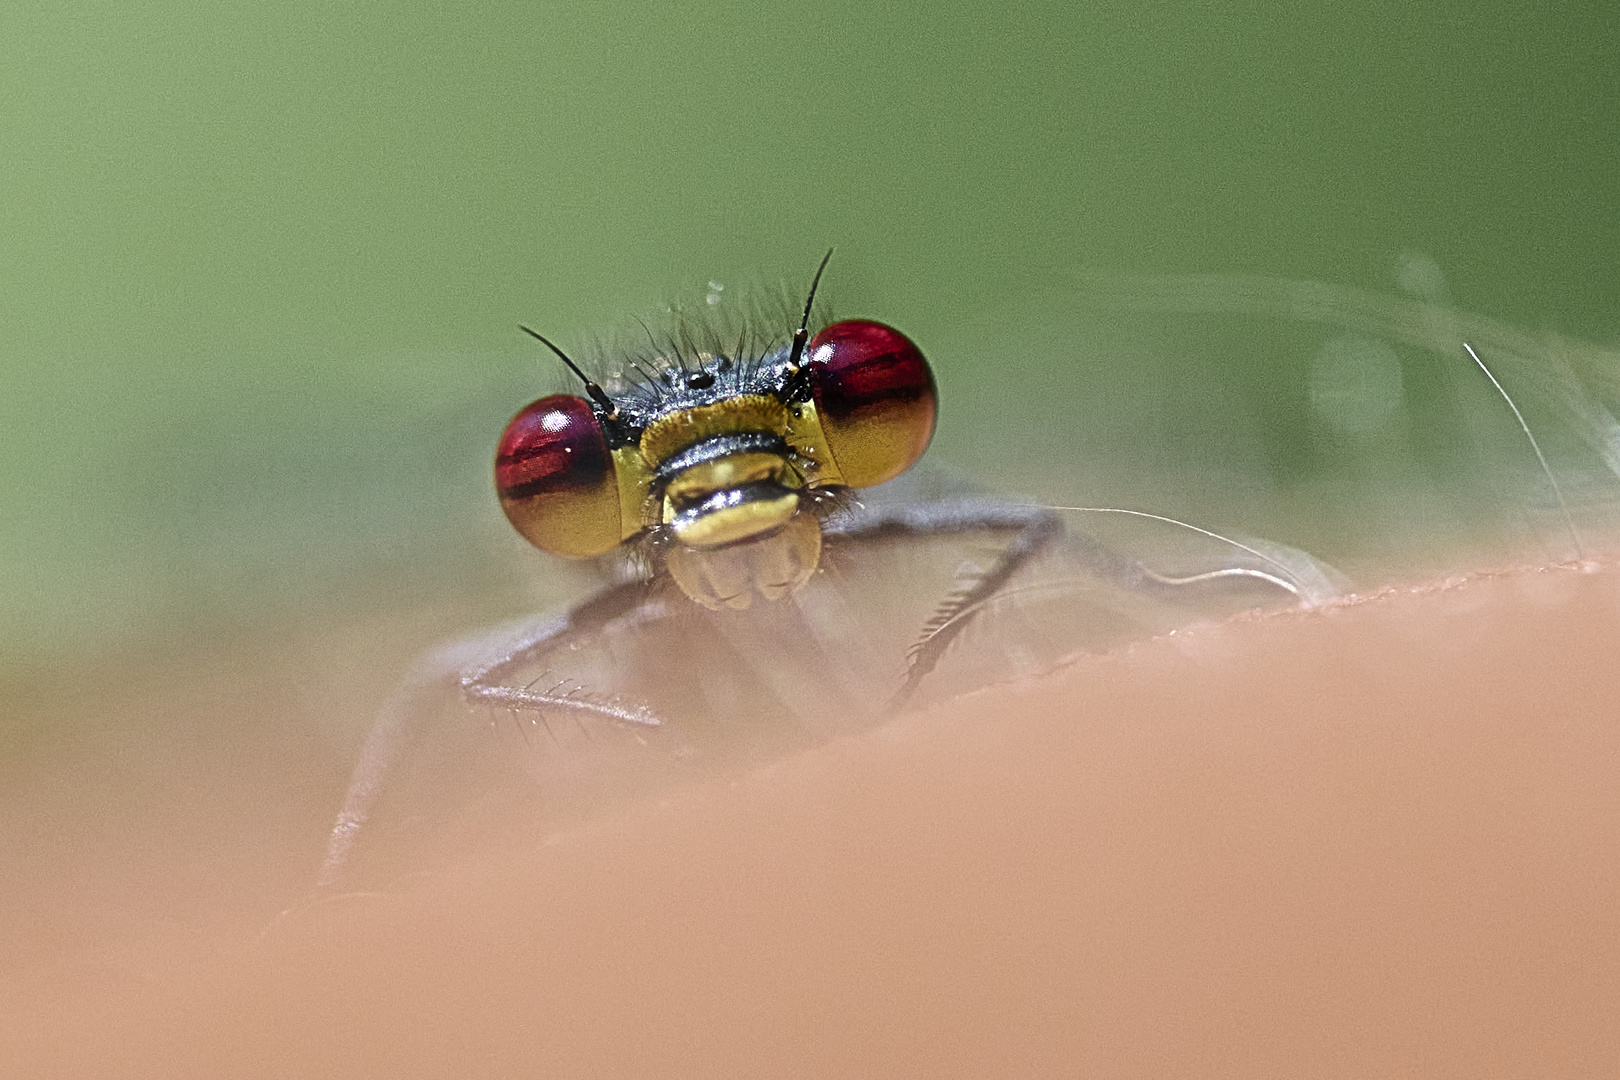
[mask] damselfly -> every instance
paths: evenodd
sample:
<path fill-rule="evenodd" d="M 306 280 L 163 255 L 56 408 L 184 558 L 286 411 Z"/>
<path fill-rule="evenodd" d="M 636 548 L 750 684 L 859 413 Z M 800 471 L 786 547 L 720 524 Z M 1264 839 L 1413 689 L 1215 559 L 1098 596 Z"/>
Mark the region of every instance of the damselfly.
<path fill-rule="evenodd" d="M 1125 641 L 1261 604 L 1318 602 L 1335 594 L 1331 574 L 1307 556 L 1282 546 L 1221 536 L 1142 512 L 1097 507 L 1088 520 L 1162 525 L 1187 543 L 1108 542 L 1099 528 L 1074 529 L 1055 508 L 978 491 L 947 473 L 918 466 L 935 428 L 939 397 L 929 363 L 908 336 L 878 321 L 814 319 L 821 263 L 796 326 L 681 318 L 596 381 L 551 341 L 532 332 L 580 380 L 585 394 L 544 396 L 518 412 L 498 442 L 494 484 L 505 514 L 522 537 L 553 556 L 602 561 L 610 583 L 567 609 L 434 650 L 382 709 L 352 781 L 321 872 L 323 886 L 343 877 L 363 826 L 378 816 L 426 832 L 526 773 L 553 787 L 569 766 L 646 747 L 654 761 L 677 762 L 801 746 L 875 724 L 887 715 Z M 448 689 L 464 704 L 447 708 L 438 696 Z"/>

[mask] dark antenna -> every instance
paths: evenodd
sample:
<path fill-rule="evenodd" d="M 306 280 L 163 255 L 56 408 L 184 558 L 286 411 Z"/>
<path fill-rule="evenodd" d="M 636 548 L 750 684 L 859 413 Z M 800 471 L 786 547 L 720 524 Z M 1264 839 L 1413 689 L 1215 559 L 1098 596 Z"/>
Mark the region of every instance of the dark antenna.
<path fill-rule="evenodd" d="M 583 373 L 581 369 L 554 344 L 542 335 L 525 326 L 520 325 L 519 329 L 539 341 L 557 355 L 570 370 L 581 379 L 589 397 L 606 412 L 609 418 L 617 418 L 619 412 L 618 408 L 602 388 Z"/>
<path fill-rule="evenodd" d="M 800 370 L 800 362 L 808 337 L 808 323 L 816 292 L 822 275 L 833 253 L 831 247 L 821 262 L 812 283 L 799 326 L 794 333 L 791 350 L 787 365 L 789 376 L 797 375 Z"/>

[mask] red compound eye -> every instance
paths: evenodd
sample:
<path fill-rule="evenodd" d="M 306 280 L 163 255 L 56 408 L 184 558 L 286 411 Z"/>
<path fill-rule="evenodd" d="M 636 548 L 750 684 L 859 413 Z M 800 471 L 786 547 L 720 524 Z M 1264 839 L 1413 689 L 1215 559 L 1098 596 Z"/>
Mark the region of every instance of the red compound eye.
<path fill-rule="evenodd" d="M 552 553 L 570 557 L 598 556 L 621 542 L 620 501 L 615 465 L 600 425 L 586 400 L 569 395 L 555 395 L 535 401 L 517 414 L 502 433 L 495 462 L 495 483 L 504 513 L 518 531 L 535 546 Z"/>
<path fill-rule="evenodd" d="M 881 323 L 853 319 L 828 325 L 810 341 L 807 350 L 813 394 L 825 437 L 844 481 L 854 487 L 870 487 L 898 476 L 919 459 L 931 440 L 937 413 L 937 391 L 928 364 L 916 345 L 900 332 Z"/>

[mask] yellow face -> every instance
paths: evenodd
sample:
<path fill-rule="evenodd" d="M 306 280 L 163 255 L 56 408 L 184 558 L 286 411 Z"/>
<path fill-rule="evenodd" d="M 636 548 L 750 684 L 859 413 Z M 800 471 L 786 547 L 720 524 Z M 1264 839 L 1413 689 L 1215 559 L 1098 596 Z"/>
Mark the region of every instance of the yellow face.
<path fill-rule="evenodd" d="M 923 454 L 933 431 L 937 407 L 933 378 L 920 351 L 905 336 L 881 323 L 850 321 L 831 324 L 809 341 L 804 364 L 796 363 L 804 338 L 758 358 L 700 356 L 697 371 L 683 365 L 666 372 L 665 384 L 614 399 L 588 381 L 593 401 L 562 394 L 529 405 L 507 426 L 497 454 L 496 481 L 503 508 L 518 531 L 541 549 L 569 557 L 597 556 L 634 540 L 652 539 L 671 575 L 690 599 L 712 609 L 748 607 L 756 595 L 773 602 L 793 593 L 819 566 L 821 547 L 816 490 L 876 485 L 902 473 Z"/>

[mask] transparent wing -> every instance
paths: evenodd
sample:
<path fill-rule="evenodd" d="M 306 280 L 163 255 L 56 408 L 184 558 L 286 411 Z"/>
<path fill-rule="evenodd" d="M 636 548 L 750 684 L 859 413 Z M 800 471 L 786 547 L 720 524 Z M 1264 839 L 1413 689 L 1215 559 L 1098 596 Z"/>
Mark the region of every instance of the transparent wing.
<path fill-rule="evenodd" d="M 823 568 L 791 601 L 712 613 L 688 601 L 670 581 L 621 581 L 570 610 L 494 632 L 447 651 L 392 716 L 394 740 L 368 778 L 356 777 L 376 797 L 353 817 L 367 832 L 366 843 L 343 853 L 344 872 L 391 876 L 462 850 L 472 839 L 503 833 L 534 843 L 536 835 L 685 780 L 743 768 L 880 722 L 889 713 L 1046 670 L 1073 658 L 1257 606 L 1317 603 L 1335 593 L 1332 572 L 1299 552 L 1253 540 L 1225 538 L 1148 514 L 1059 510 L 986 494 L 936 468 L 865 493 L 860 504 L 827 524 Z"/>

